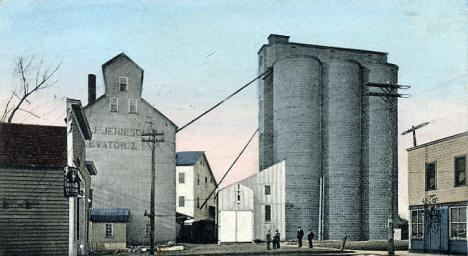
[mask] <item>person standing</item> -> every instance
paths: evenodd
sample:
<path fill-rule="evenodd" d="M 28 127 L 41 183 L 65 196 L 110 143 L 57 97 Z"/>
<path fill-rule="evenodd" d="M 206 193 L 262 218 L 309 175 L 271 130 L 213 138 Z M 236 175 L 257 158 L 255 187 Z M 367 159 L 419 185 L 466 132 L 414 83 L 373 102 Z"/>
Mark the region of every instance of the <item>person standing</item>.
<path fill-rule="evenodd" d="M 267 250 L 270 250 L 270 244 L 272 240 L 272 238 L 270 230 L 269 229 L 266 235 Z"/>
<path fill-rule="evenodd" d="M 276 230 L 276 232 L 274 236 L 273 243 L 273 248 L 276 249 L 280 249 L 280 234 L 278 230 Z"/>
<path fill-rule="evenodd" d="M 312 229 L 309 229 L 308 234 L 309 248 L 313 248 L 313 247 L 312 241 L 314 237 L 314 233 L 310 230 Z"/>
<path fill-rule="evenodd" d="M 304 232 L 301 227 L 298 227 L 297 237 L 298 241 L 298 247 L 302 247 L 302 239 L 304 235 Z"/>

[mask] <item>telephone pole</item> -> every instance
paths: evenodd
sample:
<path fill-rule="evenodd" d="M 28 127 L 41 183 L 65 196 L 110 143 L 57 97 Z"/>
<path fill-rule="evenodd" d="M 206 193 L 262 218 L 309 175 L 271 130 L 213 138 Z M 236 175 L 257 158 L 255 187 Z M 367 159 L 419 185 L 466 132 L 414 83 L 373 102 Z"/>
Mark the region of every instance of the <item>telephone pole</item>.
<path fill-rule="evenodd" d="M 393 181 L 394 169 L 397 168 L 397 150 L 398 150 L 396 142 L 397 142 L 397 137 L 396 130 L 392 128 L 390 129 L 391 133 L 391 155 L 392 157 L 390 167 L 388 173 L 388 186 L 387 191 L 389 204 L 387 209 L 388 225 L 388 256 L 395 256 L 394 249 L 394 213 L 393 215 L 394 207 L 394 183 Z M 369 96 L 376 96 L 381 98 L 386 104 L 388 112 L 388 120 L 391 125 L 398 121 L 394 119 L 393 108 L 396 105 L 395 98 L 407 98 L 410 96 L 406 94 L 399 94 L 397 89 L 406 89 L 410 88 L 409 86 L 386 83 L 372 83 L 368 82 L 365 86 L 379 88 L 382 92 L 368 92 L 364 95 Z"/>
<path fill-rule="evenodd" d="M 413 136 L 413 143 L 415 148 L 417 146 L 416 139 L 416 130 L 425 126 L 430 123 L 428 122 L 426 122 L 415 126 L 413 126 L 409 129 L 402 133 L 401 135 L 405 135 L 412 132 Z"/>
<path fill-rule="evenodd" d="M 158 132 L 154 128 L 150 132 L 142 134 L 141 142 L 148 142 L 150 146 L 152 152 L 151 165 L 151 185 L 150 208 L 150 214 L 144 214 L 150 218 L 150 255 L 154 255 L 154 241 L 155 219 L 155 151 L 157 142 L 164 142 L 164 138 L 156 138 L 160 136 L 164 136 L 164 133 Z"/>

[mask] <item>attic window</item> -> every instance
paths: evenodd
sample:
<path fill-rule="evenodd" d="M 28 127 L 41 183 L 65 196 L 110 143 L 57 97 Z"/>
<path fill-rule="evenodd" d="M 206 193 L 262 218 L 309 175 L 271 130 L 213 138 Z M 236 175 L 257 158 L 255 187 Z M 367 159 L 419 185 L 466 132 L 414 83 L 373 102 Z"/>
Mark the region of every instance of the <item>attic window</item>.
<path fill-rule="evenodd" d="M 127 91 L 128 89 L 128 77 L 124 77 L 123 76 L 119 77 L 120 92 L 121 91 Z"/>

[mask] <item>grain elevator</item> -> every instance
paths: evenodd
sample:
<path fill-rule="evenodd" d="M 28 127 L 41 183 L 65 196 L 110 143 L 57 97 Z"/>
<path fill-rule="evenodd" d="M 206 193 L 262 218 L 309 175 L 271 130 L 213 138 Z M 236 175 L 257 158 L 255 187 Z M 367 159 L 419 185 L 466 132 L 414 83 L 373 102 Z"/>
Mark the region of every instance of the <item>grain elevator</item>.
<path fill-rule="evenodd" d="M 271 69 L 273 70 L 259 82 L 259 169 L 262 170 L 276 163 L 286 160 L 286 201 L 285 206 L 286 238 L 291 239 L 295 238 L 298 226 L 316 231 L 321 227 L 324 239 L 341 239 L 345 236 L 351 240 L 370 240 L 387 239 L 388 174 L 392 174 L 393 188 L 394 216 L 398 216 L 397 201 L 398 181 L 397 167 L 388 170 L 397 156 L 397 102 L 394 98 L 387 103 L 382 98 L 365 96 L 367 92 L 380 92 L 380 88 L 366 86 L 367 82 L 397 84 L 398 66 L 387 62 L 387 53 L 371 51 L 313 45 L 289 42 L 289 36 L 269 35 L 268 44 L 263 45 L 259 51 L 259 74 Z M 320 180 L 323 176 L 323 202 L 320 207 Z"/>

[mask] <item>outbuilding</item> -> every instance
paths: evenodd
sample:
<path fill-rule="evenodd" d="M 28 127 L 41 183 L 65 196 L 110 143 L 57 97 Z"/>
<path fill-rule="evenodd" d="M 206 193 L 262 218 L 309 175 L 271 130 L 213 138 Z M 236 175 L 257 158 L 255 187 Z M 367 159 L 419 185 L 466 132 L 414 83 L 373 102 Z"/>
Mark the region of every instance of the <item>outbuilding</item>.
<path fill-rule="evenodd" d="M 130 210 L 125 208 L 115 209 L 96 209 L 92 208 L 90 212 L 91 245 L 92 251 L 126 249 L 126 227 L 130 214 Z"/>
<path fill-rule="evenodd" d="M 217 213 L 218 227 L 218 243 L 231 242 L 253 242 L 254 238 L 253 235 L 254 219 L 253 212 L 254 208 L 253 195 L 253 190 L 241 184 L 234 184 L 221 189 L 218 193 L 218 209 Z"/>

